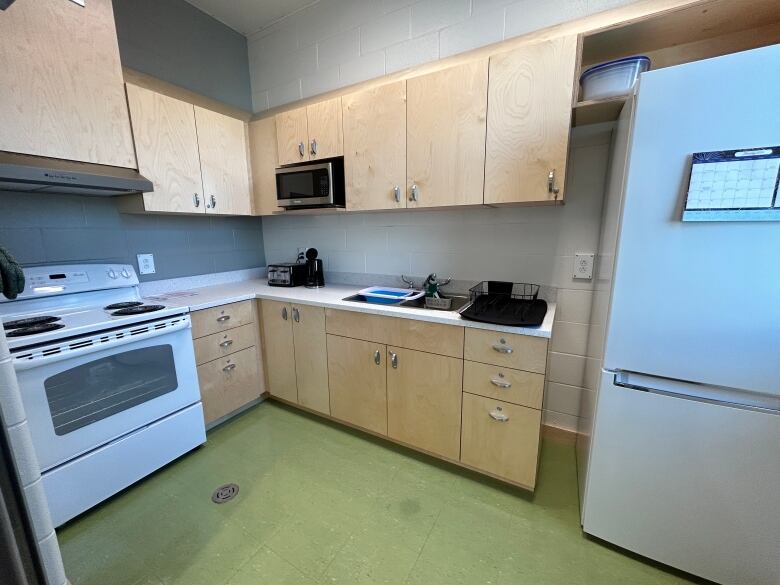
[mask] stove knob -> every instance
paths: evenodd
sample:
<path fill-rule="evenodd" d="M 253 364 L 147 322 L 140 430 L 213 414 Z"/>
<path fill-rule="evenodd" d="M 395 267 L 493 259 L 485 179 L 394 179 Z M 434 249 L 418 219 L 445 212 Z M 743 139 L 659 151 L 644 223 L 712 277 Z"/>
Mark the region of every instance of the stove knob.
<path fill-rule="evenodd" d="M 109 269 L 107 273 L 107 274 L 111 279 L 115 279 L 117 278 L 117 274 L 116 273 L 113 269 Z"/>
<path fill-rule="evenodd" d="M 123 268 L 121 274 L 124 278 L 130 278 L 131 276 L 127 269 L 125 268 Z"/>

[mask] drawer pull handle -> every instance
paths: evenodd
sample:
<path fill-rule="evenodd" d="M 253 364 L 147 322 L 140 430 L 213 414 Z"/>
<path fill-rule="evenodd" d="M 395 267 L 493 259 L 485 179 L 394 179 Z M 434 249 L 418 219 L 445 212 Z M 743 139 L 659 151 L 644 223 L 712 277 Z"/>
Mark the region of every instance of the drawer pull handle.
<path fill-rule="evenodd" d="M 507 422 L 510 418 L 505 414 L 504 414 L 501 407 L 496 407 L 496 410 L 490 411 L 489 416 L 494 420 L 498 422 Z"/>
<path fill-rule="evenodd" d="M 226 322 L 231 319 L 230 315 L 224 315 L 217 318 L 217 322 L 222 323 Z"/>
<path fill-rule="evenodd" d="M 233 344 L 233 340 L 229 339 L 220 343 L 219 346 L 222 348 L 226 348 L 232 345 Z"/>
<path fill-rule="evenodd" d="M 499 378 L 491 378 L 490 381 L 496 387 L 504 389 L 508 389 L 512 387 L 512 384 L 502 379 L 503 375 L 499 374 Z"/>
<path fill-rule="evenodd" d="M 288 312 L 286 307 L 283 307 L 281 312 L 283 320 L 288 320 Z"/>
<path fill-rule="evenodd" d="M 510 346 L 506 345 L 506 339 L 501 338 L 498 344 L 493 344 L 492 348 L 497 352 L 505 354 L 512 354 L 514 349 Z"/>
<path fill-rule="evenodd" d="M 398 357 L 397 353 L 391 352 L 390 351 L 390 355 L 392 368 L 397 369 L 398 367 Z"/>
<path fill-rule="evenodd" d="M 231 363 L 222 368 L 223 371 L 225 372 L 229 372 L 235 369 L 237 364 Z"/>
<path fill-rule="evenodd" d="M 379 350 L 376 350 L 374 354 L 374 361 L 376 365 L 381 365 L 381 354 Z"/>

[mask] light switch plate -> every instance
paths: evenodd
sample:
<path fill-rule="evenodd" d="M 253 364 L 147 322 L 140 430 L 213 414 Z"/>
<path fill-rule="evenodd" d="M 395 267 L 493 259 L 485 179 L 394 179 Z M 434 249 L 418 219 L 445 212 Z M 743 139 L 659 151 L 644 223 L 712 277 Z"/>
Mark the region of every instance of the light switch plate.
<path fill-rule="evenodd" d="M 574 279 L 583 280 L 591 280 L 593 277 L 593 271 L 595 254 L 591 253 L 576 253 L 575 255 L 573 277 Z"/>
<path fill-rule="evenodd" d="M 138 265 L 140 274 L 153 274 L 156 272 L 153 254 L 138 254 L 137 257 Z"/>

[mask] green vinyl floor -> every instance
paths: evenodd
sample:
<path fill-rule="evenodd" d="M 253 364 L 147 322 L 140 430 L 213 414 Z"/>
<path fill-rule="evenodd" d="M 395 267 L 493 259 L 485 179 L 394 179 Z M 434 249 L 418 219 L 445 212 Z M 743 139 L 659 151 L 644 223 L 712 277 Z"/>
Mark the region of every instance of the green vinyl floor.
<path fill-rule="evenodd" d="M 679 584 L 693 582 L 584 537 L 579 526 L 574 447 L 548 439 L 544 443 L 536 496 L 283 406 L 266 402 L 208 433 L 208 443 L 58 530 L 67 573 L 74 585 L 222 585 L 401 584 L 416 585 Z M 218 505 L 211 502 L 212 490 L 224 483 L 237 483 L 241 490 L 234 500 Z"/>

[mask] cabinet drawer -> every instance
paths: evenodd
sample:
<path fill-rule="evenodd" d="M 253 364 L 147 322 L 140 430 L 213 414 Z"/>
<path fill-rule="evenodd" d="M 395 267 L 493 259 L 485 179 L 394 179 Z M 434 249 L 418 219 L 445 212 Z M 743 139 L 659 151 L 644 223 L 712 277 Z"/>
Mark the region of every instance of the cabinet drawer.
<path fill-rule="evenodd" d="M 252 346 L 256 344 L 255 325 L 250 323 L 222 332 L 195 339 L 194 343 L 196 359 L 196 363 L 199 365 L 242 350 Z"/>
<path fill-rule="evenodd" d="M 503 333 L 471 328 L 467 328 L 465 335 L 465 359 L 482 363 L 490 364 L 544 374 L 546 365 L 547 351 L 547 340 L 543 338 L 514 334 Z"/>
<path fill-rule="evenodd" d="M 258 374 L 258 356 L 256 346 L 248 348 L 230 355 L 201 365 L 197 367 L 206 424 L 211 422 L 237 409 L 260 396 L 261 392 L 261 386 Z"/>
<path fill-rule="evenodd" d="M 416 350 L 459 358 L 463 358 L 463 327 L 426 322 L 412 319 L 381 316 L 342 310 L 326 309 L 326 331 L 330 334 Z"/>
<path fill-rule="evenodd" d="M 544 375 L 530 372 L 475 362 L 465 361 L 463 379 L 463 391 L 489 398 L 538 409 L 542 407 L 544 383 Z"/>
<path fill-rule="evenodd" d="M 541 419 L 541 411 L 471 394 L 463 393 L 461 457 L 462 463 L 531 489 L 535 486 L 538 456 Z"/>
<path fill-rule="evenodd" d="M 192 332 L 193 338 L 198 338 L 232 328 L 251 323 L 255 321 L 252 301 L 243 301 L 194 312 L 192 314 Z"/>

